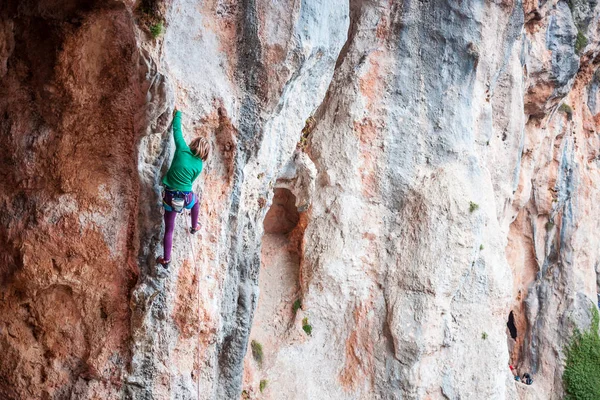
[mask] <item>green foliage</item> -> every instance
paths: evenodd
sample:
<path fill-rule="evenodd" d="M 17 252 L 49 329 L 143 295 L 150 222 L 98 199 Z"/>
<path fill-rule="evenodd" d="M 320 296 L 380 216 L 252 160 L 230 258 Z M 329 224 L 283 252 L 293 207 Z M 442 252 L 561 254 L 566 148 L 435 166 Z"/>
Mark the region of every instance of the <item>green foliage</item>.
<path fill-rule="evenodd" d="M 480 250 L 481 252 L 484 248 L 484 246 L 482 243 L 480 246 Z"/>
<path fill-rule="evenodd" d="M 261 344 L 255 340 L 254 339 L 251 343 L 251 348 L 253 357 L 258 364 L 262 366 L 263 358 L 263 349 Z"/>
<path fill-rule="evenodd" d="M 479 205 L 471 201 L 469 204 L 469 211 L 472 213 L 478 209 L 479 209 Z"/>
<path fill-rule="evenodd" d="M 563 375 L 563 381 L 566 393 L 565 400 L 594 400 L 600 398 L 600 337 L 598 333 L 599 323 L 599 314 L 597 309 L 593 306 L 592 311 L 593 313 L 592 324 L 589 330 L 582 333 L 577 330 L 575 331 L 570 343 L 565 349 L 565 353 L 567 357 L 565 368 Z"/>
<path fill-rule="evenodd" d="M 302 322 L 302 328 L 307 335 L 311 335 L 312 333 L 312 327 L 308 322 L 308 318 L 304 318 Z"/>
<path fill-rule="evenodd" d="M 261 380 L 259 386 L 260 392 L 262 393 L 266 387 L 268 383 L 268 381 L 266 380 Z"/>
<path fill-rule="evenodd" d="M 297 312 L 302 306 L 301 300 L 299 299 L 297 299 L 293 304 L 292 308 L 294 313 L 298 313 Z"/>
<path fill-rule="evenodd" d="M 585 48 L 588 43 L 588 40 L 581 30 L 578 30 L 577 37 L 575 43 L 575 52 L 579 55 L 581 51 Z"/>
<path fill-rule="evenodd" d="M 151 25 L 150 28 L 150 32 L 153 38 L 155 39 L 162 35 L 163 34 L 165 29 L 164 26 L 163 22 L 158 22 L 156 23 Z"/>
<path fill-rule="evenodd" d="M 572 114 L 573 112 L 572 108 L 567 104 L 566 103 L 562 103 L 559 108 L 559 111 L 569 114 Z"/>
<path fill-rule="evenodd" d="M 567 116 L 569 120 L 571 120 L 573 115 L 573 109 L 568 105 L 569 104 L 563 103 L 559 106 L 559 111 L 565 113 Z"/>
<path fill-rule="evenodd" d="M 483 332 L 481 337 L 484 341 L 485 340 L 488 338 L 488 334 L 485 332 Z"/>
<path fill-rule="evenodd" d="M 554 223 L 552 221 L 548 221 L 545 225 L 546 230 L 549 231 L 554 227 Z"/>
<path fill-rule="evenodd" d="M 140 0 L 137 10 L 140 20 L 140 24 L 146 28 L 154 40 L 165 33 L 164 17 L 166 8 L 166 4 L 164 0 Z"/>

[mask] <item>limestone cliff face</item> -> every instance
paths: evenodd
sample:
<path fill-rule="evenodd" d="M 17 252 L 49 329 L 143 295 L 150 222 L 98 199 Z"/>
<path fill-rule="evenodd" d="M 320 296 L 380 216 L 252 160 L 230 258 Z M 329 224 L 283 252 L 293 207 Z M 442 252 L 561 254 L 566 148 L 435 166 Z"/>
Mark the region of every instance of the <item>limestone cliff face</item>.
<path fill-rule="evenodd" d="M 588 326 L 600 283 L 599 217 L 600 143 L 599 6 L 595 0 L 396 1 L 364 0 L 243 1 L 7 0 L 0 4 L 0 345 L 0 397 L 10 399 L 238 399 L 561 399 L 564 346 L 574 328 Z M 183 111 L 185 136 L 204 135 L 212 144 L 212 156 L 195 187 L 202 197 L 200 234 L 187 234 L 188 215 L 178 217 L 172 266 L 167 272 L 153 262 L 161 250 L 160 180 L 171 158 L 170 115 L 175 103 Z M 534 375 L 534 386 L 515 384 L 508 363 Z"/>

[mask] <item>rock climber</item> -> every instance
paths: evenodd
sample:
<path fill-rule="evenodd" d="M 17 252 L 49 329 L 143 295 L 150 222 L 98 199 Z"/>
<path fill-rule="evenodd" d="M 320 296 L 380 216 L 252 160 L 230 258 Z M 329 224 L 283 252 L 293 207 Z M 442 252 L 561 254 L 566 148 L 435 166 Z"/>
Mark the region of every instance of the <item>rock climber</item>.
<path fill-rule="evenodd" d="M 164 212 L 165 232 L 163 241 L 164 255 L 157 258 L 157 262 L 167 269 L 171 260 L 172 243 L 176 216 L 185 209 L 191 209 L 191 224 L 190 233 L 195 234 L 198 230 L 199 202 L 198 197 L 192 190 L 192 184 L 202 171 L 203 163 L 207 160 L 210 153 L 210 146 L 207 140 L 201 137 L 194 138 L 188 146 L 183 138 L 181 126 L 181 112 L 175 108 L 173 122 L 173 132 L 175 144 L 175 153 L 170 167 L 162 182 L 164 186 L 163 201 Z"/>

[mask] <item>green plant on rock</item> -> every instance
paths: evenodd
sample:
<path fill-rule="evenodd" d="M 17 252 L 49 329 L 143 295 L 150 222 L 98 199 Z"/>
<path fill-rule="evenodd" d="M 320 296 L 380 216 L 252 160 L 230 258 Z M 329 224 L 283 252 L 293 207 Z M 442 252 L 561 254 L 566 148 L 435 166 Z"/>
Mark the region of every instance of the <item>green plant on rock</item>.
<path fill-rule="evenodd" d="M 292 306 L 294 314 L 302 307 L 302 304 L 300 299 L 297 299 L 293 304 L 293 306 Z"/>
<path fill-rule="evenodd" d="M 548 221 L 545 225 L 546 230 L 549 231 L 553 228 L 555 224 L 551 221 Z"/>
<path fill-rule="evenodd" d="M 163 22 L 159 22 L 152 24 L 149 29 L 152 36 L 155 40 L 157 38 L 163 34 L 165 29 L 164 26 Z"/>
<path fill-rule="evenodd" d="M 569 120 L 571 120 L 573 115 L 573 109 L 567 104 L 566 103 L 562 103 L 559 107 L 558 110 L 566 114 Z"/>
<path fill-rule="evenodd" d="M 479 209 L 479 205 L 478 204 L 471 201 L 469 204 L 469 209 L 470 213 L 472 213 L 478 209 Z"/>
<path fill-rule="evenodd" d="M 312 326 L 308 323 L 308 319 L 309 318 L 305 317 L 302 322 L 302 328 L 307 335 L 311 335 L 312 333 Z"/>
<path fill-rule="evenodd" d="M 482 243 L 480 246 L 480 250 L 481 252 L 484 248 L 484 246 Z"/>
<path fill-rule="evenodd" d="M 578 29 L 578 31 L 575 43 L 575 52 L 579 55 L 583 49 L 587 46 L 588 42 L 588 40 L 581 30 Z"/>
<path fill-rule="evenodd" d="M 488 338 L 488 334 L 485 332 L 483 332 L 481 337 L 484 341 L 485 340 Z"/>
<path fill-rule="evenodd" d="M 559 107 L 559 111 L 563 112 L 567 114 L 572 114 L 573 112 L 572 108 L 566 103 L 562 103 Z"/>
<path fill-rule="evenodd" d="M 260 365 L 262 365 L 263 359 L 263 349 L 262 344 L 255 340 L 252 340 L 251 345 L 252 355 L 256 362 Z"/>
<path fill-rule="evenodd" d="M 146 28 L 152 37 L 154 39 L 155 39 L 164 34 L 165 30 L 164 20 L 165 21 L 164 17 L 166 10 L 166 2 L 163 0 L 141 0 L 138 4 L 138 8 L 137 8 L 140 24 Z"/>
<path fill-rule="evenodd" d="M 263 392 L 266 387 L 268 383 L 268 381 L 263 379 L 263 380 L 260 381 L 259 385 L 259 389 L 261 393 Z"/>
<path fill-rule="evenodd" d="M 587 400 L 598 399 L 600 395 L 600 337 L 598 332 L 599 326 L 599 314 L 597 309 L 593 306 L 592 311 L 593 315 L 592 322 L 590 329 L 582 333 L 576 329 L 570 342 L 565 349 L 565 353 L 567 357 L 565 368 L 563 375 L 563 381 L 566 393 L 565 400 Z"/>

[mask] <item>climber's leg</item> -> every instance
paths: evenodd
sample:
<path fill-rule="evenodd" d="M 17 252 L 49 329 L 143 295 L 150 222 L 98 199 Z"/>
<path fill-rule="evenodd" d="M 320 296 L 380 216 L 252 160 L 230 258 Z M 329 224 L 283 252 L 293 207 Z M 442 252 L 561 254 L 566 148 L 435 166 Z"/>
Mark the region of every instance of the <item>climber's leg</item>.
<path fill-rule="evenodd" d="M 191 209 L 191 233 L 196 233 L 199 229 L 198 223 L 199 213 L 200 205 L 199 207 L 199 202 L 196 196 L 195 197 L 195 203 Z"/>
<path fill-rule="evenodd" d="M 166 209 L 164 213 L 165 231 L 163 243 L 164 251 L 164 258 L 163 256 L 164 263 L 170 262 L 173 236 L 175 224 L 175 221 L 177 214 L 175 211 L 168 211 Z"/>

